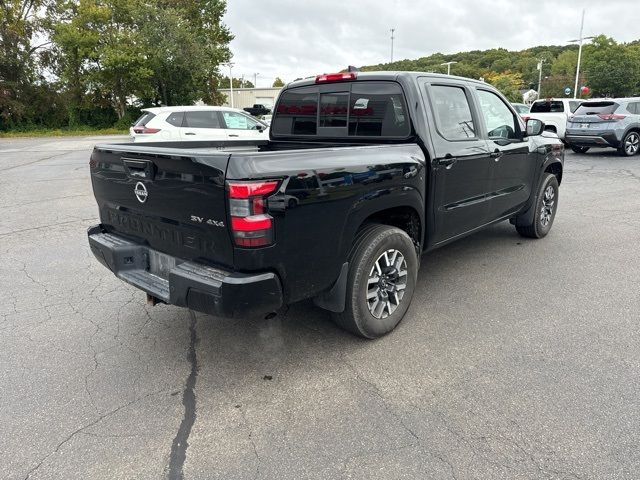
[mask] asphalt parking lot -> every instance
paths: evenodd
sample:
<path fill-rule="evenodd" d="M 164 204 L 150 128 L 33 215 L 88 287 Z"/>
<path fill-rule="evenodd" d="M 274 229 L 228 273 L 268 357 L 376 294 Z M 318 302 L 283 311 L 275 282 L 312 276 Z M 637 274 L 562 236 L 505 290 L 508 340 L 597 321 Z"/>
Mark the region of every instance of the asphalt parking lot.
<path fill-rule="evenodd" d="M 326 479 L 341 478 L 418 479 L 636 479 L 640 471 L 640 157 L 621 158 L 612 151 L 567 155 L 558 213 L 550 236 L 538 241 L 521 239 L 509 224 L 501 224 L 423 257 L 416 294 L 404 322 L 390 335 L 378 341 L 364 341 L 342 332 L 310 303 L 297 304 L 271 320 L 224 320 L 169 306 L 146 307 L 144 294 L 116 279 L 90 255 L 85 229 L 98 221 L 88 176 L 88 157 L 96 138 L 49 139 L 0 141 L 0 477 L 8 479 L 86 479 L 161 478 L 210 479 Z"/>

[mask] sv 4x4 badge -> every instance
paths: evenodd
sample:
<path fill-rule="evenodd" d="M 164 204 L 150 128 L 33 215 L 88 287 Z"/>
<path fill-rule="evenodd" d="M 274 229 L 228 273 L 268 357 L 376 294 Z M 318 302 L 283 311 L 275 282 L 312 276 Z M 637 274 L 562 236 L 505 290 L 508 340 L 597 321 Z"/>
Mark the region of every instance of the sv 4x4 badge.
<path fill-rule="evenodd" d="M 225 225 L 223 221 L 221 221 L 210 219 L 206 219 L 202 217 L 191 215 L 190 219 L 192 222 L 199 223 L 203 223 L 214 226 L 223 228 Z"/>

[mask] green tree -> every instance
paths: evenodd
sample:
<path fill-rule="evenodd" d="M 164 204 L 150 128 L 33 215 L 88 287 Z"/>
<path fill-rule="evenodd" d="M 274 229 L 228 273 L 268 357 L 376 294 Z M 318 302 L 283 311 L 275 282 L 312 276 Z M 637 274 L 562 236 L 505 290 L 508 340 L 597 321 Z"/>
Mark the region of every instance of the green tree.
<path fill-rule="evenodd" d="M 284 82 L 280 77 L 276 77 L 272 85 L 272 87 L 284 87 L 285 83 Z"/>
<path fill-rule="evenodd" d="M 38 82 L 36 53 L 49 42 L 43 42 L 34 46 L 32 42 L 42 27 L 41 18 L 37 15 L 44 4 L 44 0 L 3 0 L 0 4 L 0 126 L 16 124 L 22 119 L 31 100 L 32 87 Z"/>
<path fill-rule="evenodd" d="M 631 95 L 636 92 L 640 83 L 640 64 L 632 49 L 618 43 L 611 38 L 601 35 L 594 39 L 592 43 L 583 47 L 584 61 L 583 59 L 584 72 L 587 79 L 584 83 L 588 84 L 594 95 L 618 97 Z"/>

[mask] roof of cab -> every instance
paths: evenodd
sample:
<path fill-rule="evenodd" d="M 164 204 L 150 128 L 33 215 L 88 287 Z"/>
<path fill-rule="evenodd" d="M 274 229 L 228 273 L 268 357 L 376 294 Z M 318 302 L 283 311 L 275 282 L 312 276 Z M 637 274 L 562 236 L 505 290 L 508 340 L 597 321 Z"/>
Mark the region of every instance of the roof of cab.
<path fill-rule="evenodd" d="M 432 77 L 446 79 L 453 79 L 466 82 L 475 83 L 483 85 L 488 85 L 484 82 L 479 80 L 451 75 L 430 72 L 408 71 L 369 71 L 367 72 L 355 72 L 357 75 L 355 80 L 344 80 L 350 82 L 364 80 L 392 80 L 396 81 L 401 78 L 408 79 L 414 79 L 420 77 Z M 287 84 L 285 88 L 291 88 L 303 86 L 315 85 L 316 75 L 299 80 Z M 340 81 L 334 82 L 339 83 Z"/>

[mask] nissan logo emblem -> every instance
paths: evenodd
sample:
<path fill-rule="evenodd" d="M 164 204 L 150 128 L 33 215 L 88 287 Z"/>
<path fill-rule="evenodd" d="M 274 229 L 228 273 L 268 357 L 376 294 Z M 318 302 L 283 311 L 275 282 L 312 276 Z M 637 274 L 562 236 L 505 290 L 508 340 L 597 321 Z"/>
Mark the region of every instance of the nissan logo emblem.
<path fill-rule="evenodd" d="M 145 186 L 142 182 L 139 182 L 135 184 L 134 193 L 136 197 L 140 203 L 145 203 L 148 197 L 148 192 Z"/>

